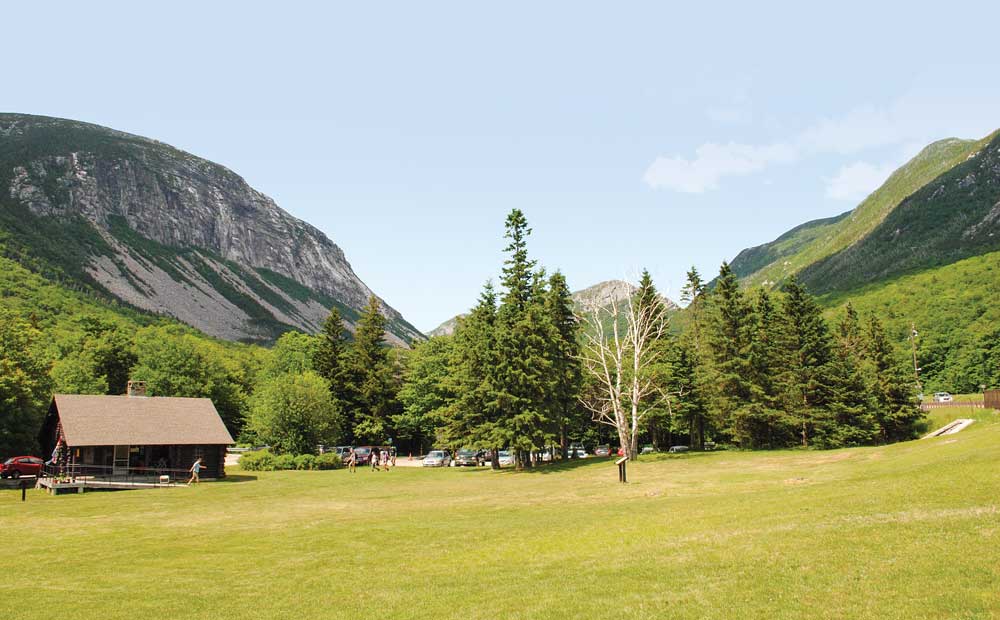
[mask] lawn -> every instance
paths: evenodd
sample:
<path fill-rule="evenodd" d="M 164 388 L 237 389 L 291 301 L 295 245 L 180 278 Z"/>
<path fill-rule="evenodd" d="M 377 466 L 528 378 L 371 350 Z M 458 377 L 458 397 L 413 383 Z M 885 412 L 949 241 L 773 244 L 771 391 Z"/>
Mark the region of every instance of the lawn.
<path fill-rule="evenodd" d="M 233 475 L 229 481 L 184 488 L 50 497 L 33 490 L 24 504 L 16 491 L 0 491 L 0 508 L 8 540 L 0 550 L 0 610 L 4 619 L 73 618 L 491 618 L 991 618 L 1000 615 L 1000 426 L 996 412 L 976 410 L 977 423 L 958 435 L 891 446 L 822 452 L 804 451 L 656 455 L 630 466 L 630 484 L 619 485 L 611 462 L 593 459 L 533 472 L 400 469 L 390 472 L 289 472 Z M 958 409 L 935 412 L 935 422 L 971 413 Z"/>

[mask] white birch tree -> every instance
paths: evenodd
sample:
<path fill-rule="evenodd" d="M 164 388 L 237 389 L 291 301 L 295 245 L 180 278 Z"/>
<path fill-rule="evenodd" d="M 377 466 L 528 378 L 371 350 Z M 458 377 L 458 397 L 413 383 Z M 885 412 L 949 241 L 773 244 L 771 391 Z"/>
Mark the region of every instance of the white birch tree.
<path fill-rule="evenodd" d="M 629 285 L 623 281 L 619 287 L 627 287 L 624 291 L 612 290 L 609 303 L 594 303 L 584 320 L 588 323 L 581 359 L 586 372 L 595 380 L 597 389 L 585 390 L 580 402 L 591 412 L 593 421 L 616 428 L 620 443 L 629 459 L 634 460 L 638 454 L 638 438 L 644 419 L 670 398 L 653 373 L 653 366 L 663 361 L 663 348 L 656 345 L 657 341 L 666 335 L 668 326 L 667 308 L 665 304 L 637 304 Z"/>

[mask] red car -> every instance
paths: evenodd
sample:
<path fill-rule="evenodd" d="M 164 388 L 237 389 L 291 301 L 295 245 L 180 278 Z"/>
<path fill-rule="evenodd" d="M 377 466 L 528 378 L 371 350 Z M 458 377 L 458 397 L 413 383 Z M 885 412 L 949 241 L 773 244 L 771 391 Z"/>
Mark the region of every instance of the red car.
<path fill-rule="evenodd" d="M 41 458 L 30 456 L 20 456 L 9 458 L 0 465 L 0 478 L 12 478 L 17 479 L 24 475 L 38 476 L 44 463 Z"/>

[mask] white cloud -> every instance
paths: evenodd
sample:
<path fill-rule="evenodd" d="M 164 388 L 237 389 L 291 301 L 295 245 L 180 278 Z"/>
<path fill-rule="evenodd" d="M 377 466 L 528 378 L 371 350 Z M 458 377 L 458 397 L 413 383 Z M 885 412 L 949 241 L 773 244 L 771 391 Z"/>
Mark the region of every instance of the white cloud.
<path fill-rule="evenodd" d="M 859 161 L 842 167 L 835 177 L 827 180 L 826 196 L 838 200 L 847 200 L 856 202 L 864 198 L 880 186 L 896 168 L 897 164 L 874 165 L 867 162 Z"/>
<path fill-rule="evenodd" d="M 666 158 L 658 157 L 645 172 L 644 181 L 652 188 L 666 188 L 686 193 L 701 193 L 707 190 L 716 188 L 722 177 L 744 175 L 761 170 L 774 163 L 786 163 L 796 160 L 795 148 L 782 144 L 759 146 L 734 143 L 722 144 L 707 143 L 699 147 L 691 160 L 678 156 Z"/>
<path fill-rule="evenodd" d="M 792 163 L 810 156 L 826 154 L 852 155 L 876 148 L 895 147 L 909 158 L 931 141 L 947 137 L 980 138 L 1000 125 L 1000 100 L 994 92 L 978 97 L 943 97 L 932 89 L 921 92 L 911 92 L 885 107 L 860 106 L 841 116 L 821 119 L 785 140 L 763 145 L 732 143 L 725 144 L 707 143 L 697 148 L 692 158 L 677 155 L 657 157 L 645 172 L 643 179 L 651 188 L 699 193 L 716 188 L 724 178 L 758 172 L 776 163 Z M 887 166 L 858 161 L 841 169 L 837 176 L 828 180 L 827 195 L 841 200 L 876 188 L 865 186 L 876 177 L 886 178 L 891 171 Z M 709 116 L 717 114 L 710 109 Z"/>

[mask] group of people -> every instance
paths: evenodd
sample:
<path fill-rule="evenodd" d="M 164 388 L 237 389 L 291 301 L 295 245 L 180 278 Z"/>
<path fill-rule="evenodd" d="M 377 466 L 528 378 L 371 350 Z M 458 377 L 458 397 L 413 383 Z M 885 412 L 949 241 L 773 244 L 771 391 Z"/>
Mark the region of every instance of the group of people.
<path fill-rule="evenodd" d="M 377 449 L 371 449 L 368 461 L 372 471 L 379 471 L 380 468 L 385 471 L 389 470 L 390 466 L 395 466 L 396 462 L 396 457 L 395 450 L 391 451 L 385 448 Z M 345 462 L 350 472 L 355 472 L 357 464 L 360 459 L 355 449 L 351 448 L 346 457 Z"/>

